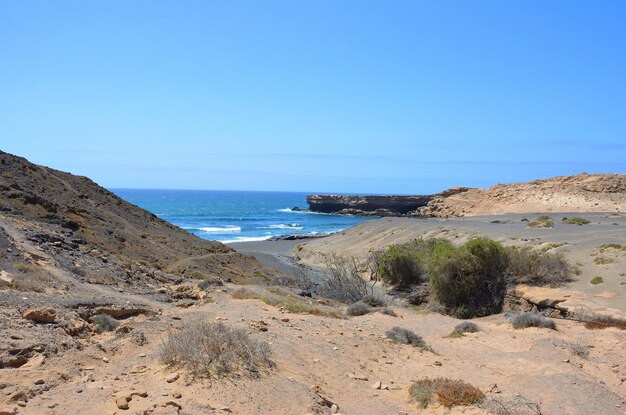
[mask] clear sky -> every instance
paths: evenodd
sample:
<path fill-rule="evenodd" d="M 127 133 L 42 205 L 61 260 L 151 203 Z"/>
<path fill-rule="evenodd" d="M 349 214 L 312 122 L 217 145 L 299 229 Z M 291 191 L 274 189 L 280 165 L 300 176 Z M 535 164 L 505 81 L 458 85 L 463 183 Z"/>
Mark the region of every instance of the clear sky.
<path fill-rule="evenodd" d="M 106 187 L 276 190 L 371 193 L 428 193 L 459 185 L 483 187 L 499 183 L 586 172 L 626 173 L 626 1 L 417 1 L 316 0 L 200 1 L 59 1 L 0 0 L 0 149 L 26 157 L 32 161 L 90 177 Z"/>

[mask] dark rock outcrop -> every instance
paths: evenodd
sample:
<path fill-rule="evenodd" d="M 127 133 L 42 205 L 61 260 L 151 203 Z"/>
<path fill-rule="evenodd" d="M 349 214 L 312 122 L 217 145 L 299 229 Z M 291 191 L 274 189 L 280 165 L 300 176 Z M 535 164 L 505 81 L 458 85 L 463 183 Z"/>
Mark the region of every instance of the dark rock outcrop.
<path fill-rule="evenodd" d="M 403 216 L 415 211 L 419 208 L 427 205 L 434 196 L 428 195 L 402 196 L 384 196 L 342 195 L 311 195 L 306 198 L 312 212 L 364 215 L 385 216 Z"/>

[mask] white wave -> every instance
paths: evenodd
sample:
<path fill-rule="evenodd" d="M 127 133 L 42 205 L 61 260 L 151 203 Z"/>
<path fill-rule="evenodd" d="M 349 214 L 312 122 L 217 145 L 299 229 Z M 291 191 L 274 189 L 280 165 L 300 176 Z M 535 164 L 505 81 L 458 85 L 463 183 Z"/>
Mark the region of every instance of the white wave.
<path fill-rule="evenodd" d="M 268 240 L 273 236 L 271 235 L 267 235 L 269 236 L 251 237 L 236 237 L 235 239 L 227 240 L 222 240 L 219 242 L 226 243 L 249 242 L 262 241 Z"/>
<path fill-rule="evenodd" d="M 241 231 L 241 227 L 235 226 L 227 226 L 225 227 L 202 227 L 197 229 L 201 231 L 209 233 L 215 233 L 234 232 L 239 232 Z"/>
<path fill-rule="evenodd" d="M 276 224 L 257 228 L 260 229 L 285 229 L 300 230 L 304 229 L 303 227 L 296 223 L 292 224 Z"/>

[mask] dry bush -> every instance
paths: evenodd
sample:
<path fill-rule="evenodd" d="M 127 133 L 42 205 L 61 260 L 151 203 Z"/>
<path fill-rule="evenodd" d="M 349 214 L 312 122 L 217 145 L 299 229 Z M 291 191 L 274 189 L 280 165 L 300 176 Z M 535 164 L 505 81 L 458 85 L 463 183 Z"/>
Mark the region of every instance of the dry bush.
<path fill-rule="evenodd" d="M 566 348 L 570 350 L 575 355 L 584 359 L 584 358 L 588 357 L 590 351 L 590 347 L 588 344 L 580 342 L 565 342 L 564 344 Z"/>
<path fill-rule="evenodd" d="M 95 330 L 97 333 L 101 333 L 115 330 L 119 326 L 119 322 L 112 317 L 106 314 L 100 314 L 92 316 L 89 320 L 95 326 Z"/>
<path fill-rule="evenodd" d="M 566 283 L 572 281 L 572 276 L 573 270 L 571 266 L 562 254 L 558 253 L 539 252 L 526 248 L 510 247 L 506 249 L 509 259 L 509 264 L 506 273 L 509 284 L 526 284 L 536 286 L 549 286 L 554 287 L 561 286 Z"/>
<path fill-rule="evenodd" d="M 376 276 L 371 274 L 371 261 L 359 262 L 355 257 L 342 257 L 335 255 L 331 255 L 326 258 L 326 268 L 325 277 L 319 287 L 320 296 L 348 303 L 353 303 L 359 301 L 365 296 L 374 294 L 374 286 L 377 281 Z M 369 272 L 372 277 L 369 281 L 365 276 Z"/>
<path fill-rule="evenodd" d="M 275 285 L 288 287 L 301 289 L 302 290 L 311 291 L 317 286 L 309 274 L 306 268 L 302 267 L 298 267 L 292 274 L 287 275 L 285 274 L 281 274 L 273 276 L 270 282 L 271 285 Z"/>
<path fill-rule="evenodd" d="M 446 378 L 436 378 L 434 379 L 424 378 L 415 382 L 410 386 L 409 391 L 411 399 L 417 402 L 420 407 L 425 408 L 433 401 L 433 397 L 436 396 L 439 402 L 446 407 L 450 407 L 460 405 L 469 405 L 481 402 L 485 397 L 484 393 L 473 386 L 459 380 L 453 380 Z"/>
<path fill-rule="evenodd" d="M 451 334 L 451 336 L 456 337 L 462 336 L 463 334 L 468 332 L 472 333 L 477 332 L 479 331 L 479 327 L 475 323 L 466 321 L 461 323 L 456 326 Z"/>
<path fill-rule="evenodd" d="M 202 290 L 206 290 L 214 286 L 223 286 L 224 284 L 223 280 L 221 278 L 215 277 L 209 277 L 197 283 L 197 287 Z"/>
<path fill-rule="evenodd" d="M 395 311 L 392 308 L 388 307 L 382 307 L 375 310 L 379 312 L 382 314 L 394 317 L 397 317 L 397 315 Z"/>
<path fill-rule="evenodd" d="M 541 409 L 539 403 L 520 395 L 516 395 L 511 398 L 501 397 L 490 397 L 481 402 L 479 406 L 490 414 L 495 415 L 542 415 Z"/>
<path fill-rule="evenodd" d="M 402 328 L 396 326 L 385 332 L 386 336 L 395 342 L 413 346 L 419 348 L 423 350 L 430 350 L 430 348 L 425 342 L 422 337 L 410 330 Z"/>
<path fill-rule="evenodd" d="M 161 362 L 171 368 L 186 370 L 194 378 L 203 378 L 207 379 L 234 376 L 245 376 L 253 378 L 259 377 L 261 370 L 274 367 L 274 363 L 270 359 L 271 350 L 266 342 L 253 339 L 242 329 L 229 327 L 221 323 L 209 323 L 201 321 L 185 324 L 179 331 L 170 331 L 166 339 L 160 347 Z"/>
<path fill-rule="evenodd" d="M 375 309 L 369 305 L 363 302 L 359 301 L 348 306 L 346 310 L 346 314 L 350 316 L 360 316 L 368 314 L 374 311 Z"/>
<path fill-rule="evenodd" d="M 368 294 L 364 296 L 363 297 L 360 301 L 372 307 L 384 307 L 388 305 L 386 301 L 380 296 Z"/>
<path fill-rule="evenodd" d="M 556 330 L 556 325 L 553 320 L 542 315 L 537 313 L 522 312 L 512 316 L 511 321 L 512 327 L 515 329 L 521 329 L 531 327 L 546 328 Z"/>
<path fill-rule="evenodd" d="M 582 311 L 576 311 L 570 315 L 569 319 L 576 321 L 583 322 L 585 328 L 595 330 L 605 329 L 610 327 L 614 327 L 622 330 L 626 330 L 626 319 L 621 318 Z"/>
<path fill-rule="evenodd" d="M 484 393 L 477 388 L 460 380 L 449 380 L 438 387 L 435 391 L 439 402 L 446 407 L 458 406 L 460 405 L 464 406 L 478 403 L 482 401 L 485 397 Z"/>

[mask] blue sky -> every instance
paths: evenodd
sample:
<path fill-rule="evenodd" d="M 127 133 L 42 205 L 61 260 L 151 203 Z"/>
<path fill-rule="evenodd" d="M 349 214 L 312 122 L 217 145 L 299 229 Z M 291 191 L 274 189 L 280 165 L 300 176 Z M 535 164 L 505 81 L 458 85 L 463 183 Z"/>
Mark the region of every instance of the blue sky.
<path fill-rule="evenodd" d="M 620 1 L 283 1 L 24 1 L 0 1 L 0 148 L 48 166 L 88 176 L 107 187 L 275 190 L 371 193 L 428 193 L 459 185 L 483 187 L 499 183 L 586 172 L 626 173 L 626 2 Z"/>

